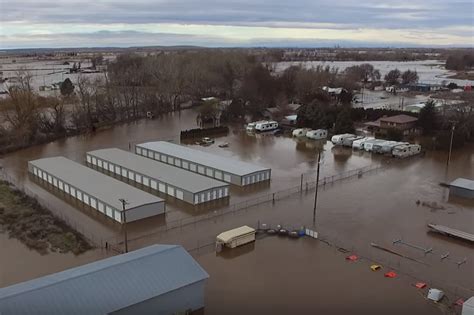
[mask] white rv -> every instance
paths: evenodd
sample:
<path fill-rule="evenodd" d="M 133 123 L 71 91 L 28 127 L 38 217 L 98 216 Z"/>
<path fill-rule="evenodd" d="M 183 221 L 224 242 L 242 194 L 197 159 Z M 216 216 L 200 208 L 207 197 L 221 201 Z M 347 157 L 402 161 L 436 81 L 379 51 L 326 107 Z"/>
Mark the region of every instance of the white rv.
<path fill-rule="evenodd" d="M 385 146 L 388 146 L 393 144 L 397 142 L 393 141 L 391 141 L 383 140 L 383 142 L 374 143 L 373 147 L 372 148 L 372 152 L 379 154 L 382 154 L 384 145 Z"/>
<path fill-rule="evenodd" d="M 255 130 L 256 125 L 259 123 L 265 122 L 267 122 L 263 120 L 261 121 L 251 122 L 246 125 L 246 131 L 250 132 L 254 132 Z"/>
<path fill-rule="evenodd" d="M 361 139 L 355 140 L 353 141 L 352 146 L 353 149 L 357 149 L 358 150 L 363 149 L 363 147 L 364 143 L 370 140 L 374 140 L 376 138 L 370 137 L 366 137 Z"/>
<path fill-rule="evenodd" d="M 404 158 L 415 155 L 421 153 L 421 146 L 416 144 L 402 144 L 404 145 L 395 146 L 392 151 L 392 156 L 395 157 L 400 158 Z"/>
<path fill-rule="evenodd" d="M 406 145 L 410 143 L 404 142 L 390 141 L 382 145 L 381 152 L 379 153 L 384 154 L 391 154 L 393 149 L 394 148 L 401 145 Z"/>
<path fill-rule="evenodd" d="M 376 146 L 382 143 L 386 142 L 386 140 L 378 139 L 373 139 L 375 140 L 370 140 L 364 143 L 364 150 L 368 152 L 372 152 L 374 148 L 374 146 Z"/>
<path fill-rule="evenodd" d="M 359 140 L 365 137 L 361 136 L 355 136 L 353 137 L 345 138 L 342 142 L 342 144 L 343 146 L 352 147 L 353 140 L 354 141 Z"/>
<path fill-rule="evenodd" d="M 279 126 L 277 122 L 275 121 L 264 121 L 256 123 L 255 128 L 255 130 L 260 132 L 269 131 L 273 130 L 278 129 Z"/>
<path fill-rule="evenodd" d="M 327 130 L 323 129 L 319 129 L 315 130 L 311 130 L 306 133 L 306 137 L 310 139 L 317 140 L 326 139 L 328 134 Z"/>
<path fill-rule="evenodd" d="M 306 133 L 310 130 L 306 128 L 297 128 L 292 131 L 292 136 L 295 137 L 302 137 L 306 135 Z"/>
<path fill-rule="evenodd" d="M 340 135 L 335 135 L 331 138 L 331 142 L 335 145 L 342 145 L 344 139 L 353 137 L 356 135 L 352 134 L 338 134 Z"/>

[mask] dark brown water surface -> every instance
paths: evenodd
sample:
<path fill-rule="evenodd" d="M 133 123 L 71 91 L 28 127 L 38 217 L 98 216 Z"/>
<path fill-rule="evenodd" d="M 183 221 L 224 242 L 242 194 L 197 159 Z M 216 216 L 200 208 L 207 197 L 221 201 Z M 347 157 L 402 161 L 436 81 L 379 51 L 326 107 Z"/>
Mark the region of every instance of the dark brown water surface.
<path fill-rule="evenodd" d="M 268 185 L 260 185 L 243 189 L 232 188 L 229 203 L 233 204 L 299 185 L 301 174 L 314 171 L 316 154 L 320 148 L 325 148 L 321 172 L 323 177 L 374 164 L 383 164 L 384 168 L 376 172 L 322 187 L 319 193 L 316 228 L 325 239 L 371 259 L 396 268 L 413 277 L 453 292 L 454 296 L 468 297 L 474 294 L 474 247 L 469 244 L 427 232 L 426 223 L 436 223 L 474 233 L 474 205 L 472 201 L 448 197 L 448 190 L 438 184 L 460 177 L 474 178 L 474 145 L 453 152 L 450 168 L 446 170 L 446 152 L 428 152 L 425 156 L 399 161 L 365 152 L 356 152 L 349 149 L 333 147 L 332 144 L 265 135 L 251 136 L 234 127 L 228 136 L 217 138 L 215 144 L 209 147 L 191 146 L 197 149 L 237 158 L 272 168 L 272 182 Z M 110 239 L 121 240 L 120 226 L 43 185 L 38 185 L 27 175 L 27 161 L 60 154 L 83 164 L 86 151 L 116 146 L 127 150 L 136 143 L 155 140 L 168 140 L 179 141 L 179 130 L 196 128 L 195 113 L 189 110 L 154 120 L 144 120 L 136 123 L 118 126 L 92 135 L 74 137 L 19 151 L 3 157 L 0 162 L 6 173 L 15 182 L 48 204 L 51 210 L 67 220 L 80 231 L 100 243 Z M 155 243 L 180 244 L 190 249 L 213 243 L 216 235 L 225 230 L 246 224 L 256 226 L 258 221 L 273 225 L 280 224 L 293 228 L 312 225 L 314 189 L 272 203 L 268 202 L 229 215 L 214 216 L 223 205 L 193 208 L 173 200 L 168 200 L 167 215 L 129 224 L 130 249 L 138 248 Z M 16 241 L 3 237 L 0 280 L 2 286 L 104 257 L 102 251 L 93 251 L 79 257 L 55 254 L 44 256 L 33 254 Z M 328 307 L 337 301 L 335 297 L 331 299 L 318 287 L 317 280 L 321 274 L 333 275 L 334 286 L 329 280 L 324 288 L 332 293 L 342 290 L 344 278 L 355 277 L 351 281 L 363 283 L 368 281 L 363 272 L 352 270 L 349 276 L 335 260 L 340 258 L 329 258 L 323 269 L 316 271 L 301 263 L 290 259 L 292 255 L 306 255 L 307 246 L 299 245 L 291 248 L 283 247 L 280 255 L 285 256 L 286 271 L 294 271 L 314 278 L 315 290 Z M 265 266 L 276 257 L 273 251 L 279 246 L 270 242 L 269 249 L 257 243 L 248 261 L 244 259 L 229 260 L 229 271 L 238 276 L 248 277 L 248 268 L 265 271 L 255 264 Z M 163 233 L 156 233 L 157 229 L 175 220 L 201 216 L 208 213 L 211 219 Z M 275 270 L 262 276 L 263 281 L 268 280 L 277 304 L 290 303 L 279 296 L 282 291 L 277 287 Z M 226 268 L 223 260 L 204 259 L 202 263 L 211 275 L 215 272 L 218 279 Z M 370 247 L 372 241 L 424 262 L 420 264 Z M 422 248 L 433 248 L 433 252 L 425 255 L 422 250 L 403 245 L 391 245 L 397 238 Z M 437 203 L 445 207 L 443 211 L 415 204 L 417 200 Z M 236 299 L 246 300 L 245 288 L 235 288 Z M 396 288 L 394 296 L 400 296 L 400 301 L 411 300 Z M 369 303 L 368 298 L 362 297 L 363 292 L 355 292 L 354 298 Z M 302 296 L 307 299 L 311 288 L 306 283 Z M 229 148 L 218 148 L 220 142 L 229 142 Z M 314 180 L 314 172 L 305 176 L 304 180 Z M 449 252 L 451 256 L 443 261 L 440 256 Z M 309 310 L 308 305 L 302 301 L 302 310 Z M 15 261 L 22 261 L 22 268 L 17 268 Z M 465 258 L 467 262 L 458 267 L 457 263 Z M 340 300 L 348 299 L 345 290 Z M 255 284 L 251 290 L 264 289 Z M 420 314 L 429 314 L 420 306 Z M 218 288 L 211 284 L 211 293 Z M 297 306 L 299 297 L 295 295 Z"/>
<path fill-rule="evenodd" d="M 374 272 L 369 269 L 370 263 L 366 261 L 347 262 L 344 255 L 323 243 L 309 238 L 295 240 L 275 236 L 259 240 L 255 243 L 231 250 L 222 255 L 209 254 L 198 257 L 198 261 L 210 274 L 206 289 L 205 314 L 322 314 L 326 315 L 339 314 L 379 314 L 390 315 L 409 314 L 430 315 L 441 314 L 443 309 L 421 297 L 427 292 L 416 289 L 404 278 L 387 279 L 383 275 L 387 269 Z"/>

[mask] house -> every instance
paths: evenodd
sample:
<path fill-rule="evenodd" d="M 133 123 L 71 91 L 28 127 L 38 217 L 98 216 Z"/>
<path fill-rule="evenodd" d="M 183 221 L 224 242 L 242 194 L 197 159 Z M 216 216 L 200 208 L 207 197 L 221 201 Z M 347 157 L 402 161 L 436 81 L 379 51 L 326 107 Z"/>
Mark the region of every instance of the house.
<path fill-rule="evenodd" d="M 280 123 L 281 126 L 286 127 L 295 127 L 297 123 L 297 115 L 287 115 L 289 116 L 285 116 Z"/>
<path fill-rule="evenodd" d="M 173 245 L 153 245 L 128 253 L 111 257 L 74 268 L 0 289 L 0 314 L 146 314 L 185 314 L 204 308 L 204 285 L 209 276 L 201 267 L 181 246 Z"/>
<path fill-rule="evenodd" d="M 280 113 L 284 113 L 285 115 L 289 115 L 296 114 L 298 109 L 302 106 L 301 104 L 297 104 L 291 103 L 286 106 L 278 107 L 274 107 L 266 108 L 263 114 L 263 116 L 267 119 L 271 119 L 275 120 Z"/>
<path fill-rule="evenodd" d="M 415 125 L 418 118 L 408 115 L 403 114 L 389 117 L 382 117 L 375 121 L 364 123 L 368 130 L 369 130 L 379 134 L 386 134 L 389 129 L 397 129 L 402 131 L 404 135 L 410 134 L 410 133 L 414 132 L 416 128 Z"/>

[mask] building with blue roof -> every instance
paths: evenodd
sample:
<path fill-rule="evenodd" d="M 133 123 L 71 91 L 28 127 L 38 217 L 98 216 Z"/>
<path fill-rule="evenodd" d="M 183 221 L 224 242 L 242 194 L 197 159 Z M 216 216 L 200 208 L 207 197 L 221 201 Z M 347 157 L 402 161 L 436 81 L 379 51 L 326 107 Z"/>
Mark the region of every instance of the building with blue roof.
<path fill-rule="evenodd" d="M 0 315 L 18 314 L 123 314 L 175 314 L 198 310 L 204 307 L 204 285 L 209 276 L 206 272 L 181 246 L 173 245 L 155 245 L 81 266 L 39 278 L 0 289 Z"/>

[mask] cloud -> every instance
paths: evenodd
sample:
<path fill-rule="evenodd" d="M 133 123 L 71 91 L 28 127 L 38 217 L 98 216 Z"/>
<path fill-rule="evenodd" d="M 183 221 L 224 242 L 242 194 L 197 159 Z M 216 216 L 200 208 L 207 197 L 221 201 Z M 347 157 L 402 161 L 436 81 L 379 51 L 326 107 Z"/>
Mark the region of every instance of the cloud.
<path fill-rule="evenodd" d="M 267 42 L 268 38 L 275 41 L 292 43 L 317 39 L 344 42 L 388 43 L 417 45 L 422 43 L 429 46 L 444 45 L 472 45 L 473 39 L 472 12 L 474 3 L 466 1 L 417 0 L 393 3 L 386 0 L 344 0 L 340 1 L 328 0 L 266 0 L 230 0 L 226 1 L 210 0 L 137 0 L 133 1 L 117 0 L 75 0 L 63 1 L 41 0 L 0 0 L 0 47 L 14 47 L 16 42 L 35 47 L 49 42 L 59 46 L 69 44 L 68 37 L 79 37 L 85 45 L 102 45 L 102 42 L 92 42 L 101 31 L 107 31 L 114 40 L 115 46 L 123 46 L 127 43 L 133 44 L 126 34 L 141 34 L 136 40 L 135 45 L 162 39 L 170 40 L 170 44 L 182 41 L 195 41 L 196 45 L 222 40 L 222 45 L 232 44 Z M 429 36 L 424 36 L 422 32 L 427 32 Z M 118 36 L 123 36 L 122 42 Z"/>

